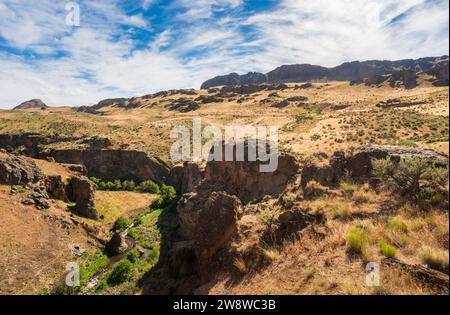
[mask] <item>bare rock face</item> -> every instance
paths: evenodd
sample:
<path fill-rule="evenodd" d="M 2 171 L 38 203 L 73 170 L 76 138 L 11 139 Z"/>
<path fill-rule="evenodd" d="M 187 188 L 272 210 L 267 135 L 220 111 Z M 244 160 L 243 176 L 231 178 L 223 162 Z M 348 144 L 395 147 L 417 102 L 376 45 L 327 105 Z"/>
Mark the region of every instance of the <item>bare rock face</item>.
<path fill-rule="evenodd" d="M 44 181 L 45 185 L 45 188 L 47 192 L 51 198 L 66 201 L 67 199 L 64 184 L 63 184 L 61 176 L 57 175 L 53 175 L 51 176 L 46 176 Z"/>
<path fill-rule="evenodd" d="M 436 79 L 433 83 L 433 85 L 438 86 L 448 86 L 449 84 L 449 63 L 448 59 L 442 61 L 435 64 L 432 69 L 428 71 L 428 75 L 429 74 L 435 77 Z"/>
<path fill-rule="evenodd" d="M 210 192 L 206 191 L 198 194 L 193 193 L 186 195 L 183 200 L 179 203 L 178 210 L 180 221 L 181 231 L 185 239 L 194 241 L 194 246 L 200 251 L 203 258 L 211 257 L 231 236 L 236 230 L 237 226 L 236 224 L 239 217 L 242 213 L 242 205 L 239 199 L 224 192 Z"/>
<path fill-rule="evenodd" d="M 201 183 L 204 178 L 205 174 L 205 166 L 201 164 L 193 162 L 186 162 L 182 165 L 178 165 L 172 168 L 169 175 L 167 179 L 167 183 L 175 188 L 180 194 L 184 194 L 189 193 L 194 191 L 197 186 Z"/>
<path fill-rule="evenodd" d="M 118 178 L 127 178 L 139 181 L 144 181 L 150 179 L 156 182 L 161 183 L 169 174 L 169 168 L 166 163 L 159 159 L 149 157 L 145 152 L 137 151 L 128 151 L 116 149 L 88 149 L 84 150 L 70 149 L 63 149 L 50 151 L 46 155 L 54 158 L 56 162 L 74 164 L 80 164 L 85 166 L 89 175 L 108 180 L 114 180 Z"/>
<path fill-rule="evenodd" d="M 227 192 L 228 194 L 237 196 L 243 202 L 248 202 L 262 198 L 267 195 L 275 195 L 283 192 L 290 180 L 296 175 L 299 170 L 299 166 L 293 156 L 283 153 L 278 153 L 278 168 L 273 172 L 261 172 L 260 167 L 262 163 L 258 161 L 253 162 L 249 161 L 225 161 L 225 157 L 220 161 L 211 161 L 207 163 L 205 171 L 205 179 L 198 188 L 199 190 L 205 187 L 217 187 L 217 190 L 222 190 Z M 247 156 L 248 146 L 245 146 L 245 156 Z M 225 150 L 223 145 L 222 151 L 224 155 Z"/>
<path fill-rule="evenodd" d="M 88 178 L 84 177 L 75 176 L 70 178 L 68 186 L 66 188 L 66 192 L 68 200 L 77 204 L 73 208 L 74 211 L 83 216 L 92 219 L 97 220 L 98 218 L 97 210 L 95 208 L 95 186 Z"/>
<path fill-rule="evenodd" d="M 44 178 L 44 176 L 41 170 L 34 162 L 34 161 L 28 158 L 20 156 L 17 156 L 5 153 L 0 153 L 0 183 L 11 185 L 24 185 L 30 183 L 35 183 Z"/>
<path fill-rule="evenodd" d="M 34 109 L 39 109 L 44 110 L 48 108 L 48 106 L 43 102 L 39 99 L 33 99 L 25 102 L 24 102 L 17 106 L 12 109 L 15 110 Z"/>
<path fill-rule="evenodd" d="M 105 249 L 109 257 L 113 256 L 118 255 L 125 253 L 128 249 L 128 245 L 126 239 L 126 235 L 120 231 L 116 231 L 113 235 L 109 242 L 106 245 Z"/>
<path fill-rule="evenodd" d="M 401 85 L 402 85 L 407 89 L 411 89 L 416 87 L 417 85 L 417 79 L 418 77 L 416 71 L 412 70 L 401 70 L 399 71 L 394 71 L 390 76 L 388 80 L 390 86 L 393 87 L 397 87 Z"/>

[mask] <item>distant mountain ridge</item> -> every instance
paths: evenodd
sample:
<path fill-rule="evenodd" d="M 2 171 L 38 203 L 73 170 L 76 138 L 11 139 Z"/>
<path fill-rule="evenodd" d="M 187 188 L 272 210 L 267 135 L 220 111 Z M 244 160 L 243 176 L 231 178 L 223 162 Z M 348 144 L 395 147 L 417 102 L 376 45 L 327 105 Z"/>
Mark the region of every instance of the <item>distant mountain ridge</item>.
<path fill-rule="evenodd" d="M 382 60 L 375 60 L 346 62 L 335 67 L 329 68 L 316 65 L 305 64 L 285 65 L 279 67 L 265 74 L 256 72 L 251 72 L 247 74 L 241 75 L 234 73 L 213 78 L 206 81 L 202 84 L 201 89 L 206 89 L 217 86 L 230 85 L 255 84 L 270 83 L 303 82 L 317 80 L 326 80 L 347 81 L 360 80 L 375 75 L 387 75 L 399 70 L 413 70 L 416 72 L 426 72 L 431 70 L 437 64 L 444 61 L 448 61 L 449 57 L 445 55 L 440 57 L 428 57 L 416 59 L 407 59 L 394 61 Z"/>

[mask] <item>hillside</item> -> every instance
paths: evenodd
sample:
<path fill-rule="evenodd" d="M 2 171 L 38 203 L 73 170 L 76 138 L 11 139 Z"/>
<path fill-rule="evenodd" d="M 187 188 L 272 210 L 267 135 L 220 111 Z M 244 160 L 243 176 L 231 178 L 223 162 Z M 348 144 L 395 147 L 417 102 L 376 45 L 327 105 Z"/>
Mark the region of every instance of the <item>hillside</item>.
<path fill-rule="evenodd" d="M 103 100 L 93 106 L 0 111 L 0 201 L 4 210 L 0 212 L 1 266 L 27 265 L 26 271 L 5 267 L 0 279 L 2 293 L 105 294 L 448 294 L 448 183 L 442 179 L 448 178 L 449 130 L 448 86 L 435 86 L 437 73 L 418 73 L 411 88 L 406 77 L 380 74 L 382 81 L 350 82 L 348 67 L 343 65 L 335 81 L 298 83 L 294 72 L 285 83 L 262 82 L 259 74 L 248 75 L 248 84 L 227 77 L 225 86 L 198 90 L 170 90 L 138 97 Z M 193 117 L 201 117 L 203 126 L 212 125 L 222 129 L 230 125 L 279 126 L 280 157 L 277 171 L 267 174 L 256 171 L 260 162 L 242 162 L 174 163 L 170 158 L 170 149 L 175 140 L 170 137 L 170 130 L 181 125 L 191 130 Z M 428 171 L 421 175 L 419 192 L 388 188 L 382 184 L 392 181 L 375 172 L 372 160 L 386 157 L 402 163 L 416 163 L 414 167 Z M 81 286 L 75 289 L 64 287 L 65 263 L 75 261 L 81 265 Z M 365 282 L 367 262 L 378 262 L 382 267 L 382 286 L 366 287 Z M 312 81 L 316 68 L 300 66 L 299 71 L 309 74 L 307 80 Z M 284 82 L 282 69 L 270 75 Z M 430 61 L 426 59 L 418 62 L 428 65 Z M 400 172 L 397 163 L 391 169 Z M 331 70 L 319 69 L 324 75 Z"/>

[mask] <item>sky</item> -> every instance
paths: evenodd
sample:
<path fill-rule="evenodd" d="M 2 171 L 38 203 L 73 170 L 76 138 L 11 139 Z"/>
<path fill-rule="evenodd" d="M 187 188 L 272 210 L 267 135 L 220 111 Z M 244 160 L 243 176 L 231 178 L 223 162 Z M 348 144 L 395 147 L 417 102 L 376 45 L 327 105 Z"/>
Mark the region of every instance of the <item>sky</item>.
<path fill-rule="evenodd" d="M 251 71 L 267 72 L 283 64 L 309 63 L 325 66 L 335 66 L 343 62 L 356 60 L 385 59 L 392 60 L 449 54 L 449 0 L 136 0 L 79 0 L 75 1 L 57 0 L 0 0 L 0 108 L 11 108 L 27 100 L 37 98 L 52 106 L 67 105 L 71 106 L 92 105 L 105 98 L 139 96 L 163 90 L 179 88 L 199 88 L 202 82 L 215 76 L 236 72 L 242 74 Z M 80 25 L 72 23 L 73 3 L 79 4 Z"/>

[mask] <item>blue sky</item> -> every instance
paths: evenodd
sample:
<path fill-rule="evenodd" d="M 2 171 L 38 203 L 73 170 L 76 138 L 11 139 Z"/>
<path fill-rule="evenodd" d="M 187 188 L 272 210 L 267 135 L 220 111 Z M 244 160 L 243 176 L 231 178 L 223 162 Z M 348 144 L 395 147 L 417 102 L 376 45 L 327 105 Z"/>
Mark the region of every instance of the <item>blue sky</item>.
<path fill-rule="evenodd" d="M 0 108 L 9 108 L 31 98 L 40 98 L 49 105 L 88 105 L 110 97 L 128 97 L 142 95 L 165 89 L 199 87 L 202 81 L 217 75 L 233 72 L 244 73 L 251 71 L 266 72 L 282 64 L 305 63 L 334 66 L 346 61 L 376 59 L 399 59 L 448 54 L 449 37 L 448 0 L 257 0 L 77 0 L 80 7 L 80 27 L 66 25 L 66 0 L 0 0 Z"/>

